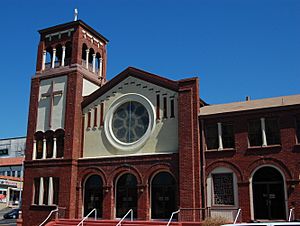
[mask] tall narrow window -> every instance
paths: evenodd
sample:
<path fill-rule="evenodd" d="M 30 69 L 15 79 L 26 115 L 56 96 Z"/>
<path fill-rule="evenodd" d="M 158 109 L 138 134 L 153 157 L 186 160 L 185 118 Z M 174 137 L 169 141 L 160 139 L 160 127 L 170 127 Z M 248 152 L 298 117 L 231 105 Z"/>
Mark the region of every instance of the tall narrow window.
<path fill-rule="evenodd" d="M 265 122 L 266 126 L 266 130 L 267 144 L 268 145 L 280 144 L 280 131 L 278 123 L 278 120 L 275 118 L 266 118 Z"/>
<path fill-rule="evenodd" d="M 171 107 L 171 113 L 170 117 L 173 118 L 175 117 L 175 110 L 174 103 L 174 99 L 171 99 L 170 103 Z"/>
<path fill-rule="evenodd" d="M 94 111 L 94 127 L 97 127 L 97 106 L 95 106 Z"/>
<path fill-rule="evenodd" d="M 226 148 L 233 148 L 235 147 L 234 140 L 234 136 L 233 125 L 229 123 L 223 123 L 221 124 L 222 126 L 222 135 L 223 147 Z"/>
<path fill-rule="evenodd" d="M 59 178 L 55 177 L 53 179 L 53 190 L 54 188 L 53 196 L 54 194 L 53 199 L 53 204 L 54 204 L 58 205 L 59 197 Z"/>
<path fill-rule="evenodd" d="M 44 192 L 43 203 L 44 205 L 48 205 L 48 201 L 49 195 L 48 197 L 49 193 L 49 178 L 47 177 L 45 177 L 43 181 L 44 183 Z"/>
<path fill-rule="evenodd" d="M 34 178 L 34 195 L 33 199 L 34 198 L 33 202 L 34 204 L 38 204 L 39 202 L 39 196 L 40 182 L 40 178 Z"/>
<path fill-rule="evenodd" d="M 296 121 L 296 130 L 297 142 L 299 145 L 300 141 L 300 117 L 298 117 Z"/>
<path fill-rule="evenodd" d="M 250 146 L 261 146 L 262 144 L 262 133 L 261 122 L 258 118 L 258 120 L 253 120 L 249 121 L 248 128 L 248 134 L 249 142 Z"/>
<path fill-rule="evenodd" d="M 156 97 L 156 118 L 159 119 L 160 119 L 160 97 L 159 93 Z"/>
<path fill-rule="evenodd" d="M 104 103 L 102 102 L 100 106 L 100 126 L 103 126 L 104 124 Z"/>
<path fill-rule="evenodd" d="M 167 118 L 167 97 L 164 97 L 163 100 L 163 117 L 166 118 Z"/>
<path fill-rule="evenodd" d="M 206 141 L 207 149 L 209 150 L 213 149 L 217 149 L 219 148 L 218 137 L 218 131 L 217 124 L 211 124 L 206 126 Z"/>
<path fill-rule="evenodd" d="M 59 129 L 55 131 L 56 142 L 57 152 L 57 158 L 62 158 L 64 155 L 64 141 L 65 133 L 63 129 Z"/>
<path fill-rule="evenodd" d="M 54 132 L 50 130 L 45 133 L 46 143 L 46 149 L 47 153 L 46 154 L 46 158 L 52 158 L 53 154 L 53 144 L 54 144 L 53 140 L 53 136 Z"/>
<path fill-rule="evenodd" d="M 91 111 L 88 112 L 88 117 L 87 128 L 90 128 L 91 126 Z"/>

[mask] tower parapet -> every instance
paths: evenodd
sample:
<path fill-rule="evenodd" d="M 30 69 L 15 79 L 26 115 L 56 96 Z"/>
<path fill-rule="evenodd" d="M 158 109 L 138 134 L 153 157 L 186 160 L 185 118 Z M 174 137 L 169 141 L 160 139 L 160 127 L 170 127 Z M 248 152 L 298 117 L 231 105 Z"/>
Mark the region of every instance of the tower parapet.
<path fill-rule="evenodd" d="M 51 70 L 51 74 L 56 72 L 52 70 L 62 70 L 62 68 L 70 68 L 78 66 L 82 68 L 84 74 L 94 80 L 96 79 L 101 84 L 105 83 L 106 79 L 106 66 L 107 60 L 106 51 L 107 39 L 92 28 L 82 21 L 78 20 L 44 29 L 40 30 L 40 41 L 37 56 L 36 75 L 39 76 L 43 75 Z"/>

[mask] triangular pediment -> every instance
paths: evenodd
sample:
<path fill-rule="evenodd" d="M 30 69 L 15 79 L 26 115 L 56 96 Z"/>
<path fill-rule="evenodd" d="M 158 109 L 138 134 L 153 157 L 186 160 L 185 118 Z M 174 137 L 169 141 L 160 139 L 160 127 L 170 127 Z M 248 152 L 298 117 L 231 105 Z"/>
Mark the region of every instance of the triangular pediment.
<path fill-rule="evenodd" d="M 154 85 L 157 86 L 173 91 L 177 92 L 178 90 L 178 82 L 173 80 L 167 79 L 157 75 L 138 69 L 131 67 L 129 67 L 123 71 L 116 76 L 111 80 L 109 81 L 100 88 L 85 98 L 82 104 L 83 109 L 85 107 L 104 94 L 110 90 L 117 86 L 122 82 L 129 77 L 131 77 Z"/>

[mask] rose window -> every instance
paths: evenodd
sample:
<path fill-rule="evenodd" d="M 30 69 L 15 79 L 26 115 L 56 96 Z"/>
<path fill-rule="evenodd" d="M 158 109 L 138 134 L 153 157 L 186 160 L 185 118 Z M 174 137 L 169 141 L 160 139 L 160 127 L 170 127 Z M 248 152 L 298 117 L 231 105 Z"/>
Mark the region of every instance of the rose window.
<path fill-rule="evenodd" d="M 149 126 L 149 115 L 147 109 L 143 105 L 138 102 L 134 101 L 130 101 L 120 105 L 113 114 L 111 127 L 114 136 L 120 141 L 126 143 L 132 143 L 140 139 L 146 132 Z"/>

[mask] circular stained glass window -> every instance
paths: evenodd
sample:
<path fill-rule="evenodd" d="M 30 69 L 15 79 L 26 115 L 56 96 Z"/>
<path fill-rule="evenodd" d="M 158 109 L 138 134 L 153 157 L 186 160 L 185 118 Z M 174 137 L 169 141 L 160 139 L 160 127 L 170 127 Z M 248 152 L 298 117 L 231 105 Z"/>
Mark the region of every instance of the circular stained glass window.
<path fill-rule="evenodd" d="M 114 136 L 120 141 L 126 143 L 132 143 L 140 139 L 146 132 L 149 126 L 149 115 L 147 110 L 141 103 L 134 101 L 129 101 L 122 104 L 117 108 L 113 114 L 111 127 Z"/>

